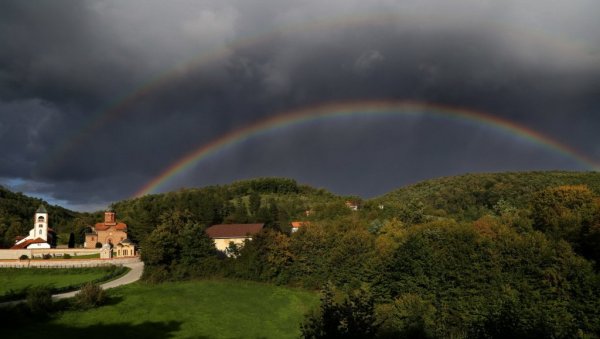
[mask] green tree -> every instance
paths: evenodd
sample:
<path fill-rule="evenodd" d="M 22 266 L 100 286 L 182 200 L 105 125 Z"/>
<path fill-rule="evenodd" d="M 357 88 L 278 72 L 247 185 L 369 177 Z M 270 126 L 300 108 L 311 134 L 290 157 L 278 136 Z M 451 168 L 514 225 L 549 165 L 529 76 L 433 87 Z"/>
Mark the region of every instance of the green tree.
<path fill-rule="evenodd" d="M 331 284 L 326 284 L 321 292 L 321 303 L 319 312 L 314 313 L 307 315 L 305 320 L 301 327 L 302 334 L 304 338 L 374 338 L 380 325 L 376 318 L 374 298 L 367 288 L 361 288 L 352 292 L 340 302 L 335 302 L 333 287 Z"/>
<path fill-rule="evenodd" d="M 424 300 L 419 295 L 410 293 L 401 295 L 389 304 L 381 305 L 379 308 L 380 317 L 384 319 L 381 330 L 380 335 L 384 337 L 395 338 L 431 338 L 435 337 L 435 321 L 436 309 L 431 302 Z"/>
<path fill-rule="evenodd" d="M 213 273 L 216 268 L 216 250 L 212 240 L 204 233 L 204 227 L 196 223 L 192 214 L 188 211 L 175 211 L 171 213 L 166 213 L 161 218 L 161 223 L 142 243 L 142 259 L 148 268 L 143 272 L 148 280 L 161 280 L 168 277 L 172 279 L 203 275 Z"/>
<path fill-rule="evenodd" d="M 252 191 L 249 196 L 249 206 L 250 214 L 254 217 L 256 217 L 258 213 L 261 206 L 261 197 L 259 193 L 255 191 Z"/>
<path fill-rule="evenodd" d="M 68 244 L 68 248 L 74 248 L 75 246 L 75 235 L 72 231 L 69 236 Z"/>

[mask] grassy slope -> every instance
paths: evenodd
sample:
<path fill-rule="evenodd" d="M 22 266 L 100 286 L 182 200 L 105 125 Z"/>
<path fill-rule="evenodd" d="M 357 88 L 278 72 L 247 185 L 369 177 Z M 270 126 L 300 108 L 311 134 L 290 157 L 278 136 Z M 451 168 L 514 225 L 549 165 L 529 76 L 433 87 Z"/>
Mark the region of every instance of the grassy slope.
<path fill-rule="evenodd" d="M 87 268 L 62 270 L 33 268 L 28 269 L 18 268 L 2 268 L 0 271 L 0 295 L 4 295 L 10 290 L 17 291 L 29 287 L 45 285 L 51 285 L 56 288 L 79 284 L 104 277 L 108 272 L 104 269 Z"/>
<path fill-rule="evenodd" d="M 56 337 L 72 337 L 83 335 L 87 338 L 103 338 L 109 333 L 119 332 L 121 336 L 133 335 L 137 338 L 163 338 L 168 337 L 189 338 L 296 338 L 300 336 L 299 325 L 307 311 L 318 305 L 318 297 L 315 293 L 258 283 L 233 281 L 194 281 L 152 285 L 146 285 L 138 283 L 110 290 L 113 305 L 106 306 L 84 312 L 67 311 L 49 322 L 21 330 L 18 334 L 18 338 L 36 338 L 50 332 Z M 9 337 L 16 334 L 8 331 Z"/>

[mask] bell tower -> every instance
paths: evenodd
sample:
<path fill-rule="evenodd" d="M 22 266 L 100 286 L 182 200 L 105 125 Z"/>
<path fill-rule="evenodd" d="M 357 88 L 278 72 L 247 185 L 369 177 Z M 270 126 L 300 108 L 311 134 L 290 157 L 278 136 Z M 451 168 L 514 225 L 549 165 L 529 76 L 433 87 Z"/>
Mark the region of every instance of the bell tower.
<path fill-rule="evenodd" d="M 40 204 L 40 207 L 36 211 L 34 219 L 33 239 L 38 238 L 48 241 L 48 213 L 44 206 Z"/>
<path fill-rule="evenodd" d="M 108 226 L 115 225 L 116 225 L 115 216 L 115 212 L 111 209 L 110 208 L 105 211 L 105 213 L 104 224 Z"/>

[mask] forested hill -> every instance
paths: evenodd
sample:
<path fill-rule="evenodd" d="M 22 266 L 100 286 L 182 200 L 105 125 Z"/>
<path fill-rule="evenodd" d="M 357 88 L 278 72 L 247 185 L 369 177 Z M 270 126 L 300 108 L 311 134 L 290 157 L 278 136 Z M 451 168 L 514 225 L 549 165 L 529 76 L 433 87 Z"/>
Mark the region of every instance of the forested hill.
<path fill-rule="evenodd" d="M 533 195 L 547 188 L 570 185 L 586 185 L 596 196 L 600 196 L 600 172 L 585 172 L 540 171 L 536 172 L 516 172 L 481 174 L 469 174 L 428 180 L 398 189 L 372 200 L 373 203 L 395 206 L 410 206 L 420 205 L 426 215 L 442 217 L 450 217 L 457 220 L 473 221 L 484 215 L 497 212 L 499 208 L 510 206 L 517 208 L 523 208 L 530 202 Z"/>
<path fill-rule="evenodd" d="M 195 221 L 205 226 L 220 223 L 234 223 L 263 222 L 275 228 L 285 229 L 291 220 L 306 218 L 305 211 L 310 210 L 317 210 L 322 217 L 337 215 L 340 210 L 343 214 L 349 210 L 343 205 L 346 199 L 360 200 L 356 197 L 343 197 L 337 196 L 325 190 L 298 184 L 294 179 L 278 178 L 258 178 L 249 180 L 240 181 L 225 185 L 218 185 L 201 188 L 192 188 L 160 194 L 149 195 L 139 198 L 117 202 L 113 206 L 117 214 L 117 218 L 128 224 L 130 236 L 137 241 L 141 241 L 161 222 L 161 218 L 172 214 L 176 211 L 187 211 Z"/>
<path fill-rule="evenodd" d="M 422 221 L 423 217 L 436 218 L 449 218 L 460 221 L 474 221 L 485 215 L 498 214 L 501 209 L 512 208 L 527 210 L 533 195 L 547 188 L 569 185 L 586 185 L 596 196 L 600 196 L 600 172 L 517 172 L 513 173 L 471 174 L 433 179 L 395 190 L 381 197 L 362 202 L 359 197 L 338 196 L 325 190 L 299 184 L 294 179 L 276 178 L 260 178 L 201 188 L 192 188 L 113 203 L 118 219 L 128 224 L 130 237 L 139 242 L 160 223 L 161 216 L 174 212 L 186 210 L 192 213 L 194 220 L 206 226 L 217 223 L 265 222 L 270 225 L 284 230 L 292 220 L 322 220 L 335 219 L 350 212 L 343 204 L 349 200 L 361 204 L 363 218 L 384 220 L 396 217 L 404 222 L 413 223 Z M 0 241 L 4 247 L 12 243 L 15 236 L 26 234 L 31 226 L 31 216 L 43 200 L 14 193 L 0 186 Z M 74 212 L 58 206 L 51 206 L 44 202 L 51 216 L 51 226 L 64 236 L 71 232 L 79 233 L 87 226 L 102 219 L 101 213 L 90 214 Z M 308 218 L 304 213 L 308 210 L 314 213 Z M 379 205 L 383 205 L 385 209 L 379 210 Z"/>
<path fill-rule="evenodd" d="M 41 199 L 29 197 L 21 193 L 15 193 L 5 188 L 0 186 L 0 247 L 5 247 L 13 244 L 15 236 L 20 235 L 27 235 L 33 224 L 33 215 L 42 202 L 50 215 L 50 227 L 59 230 L 67 228 L 79 213 L 68 210 L 59 206 L 52 206 Z"/>

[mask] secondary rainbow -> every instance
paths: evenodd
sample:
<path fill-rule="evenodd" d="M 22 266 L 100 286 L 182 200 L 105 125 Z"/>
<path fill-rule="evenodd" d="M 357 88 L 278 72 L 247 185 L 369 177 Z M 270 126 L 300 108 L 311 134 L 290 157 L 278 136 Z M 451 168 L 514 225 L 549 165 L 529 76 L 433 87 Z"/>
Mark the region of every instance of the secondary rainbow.
<path fill-rule="evenodd" d="M 600 165 L 577 150 L 541 133 L 511 121 L 484 113 L 464 108 L 412 101 L 362 101 L 354 102 L 333 103 L 298 109 L 261 120 L 247 126 L 232 131 L 190 152 L 169 166 L 161 173 L 147 183 L 135 193 L 133 197 L 139 197 L 156 192 L 179 174 L 190 169 L 200 162 L 219 152 L 243 142 L 250 138 L 256 137 L 277 129 L 299 125 L 304 123 L 321 119 L 334 119 L 338 117 L 351 116 L 423 115 L 470 122 L 489 127 L 543 147 L 552 152 L 571 158 L 587 168 L 594 170 L 600 170 Z"/>
<path fill-rule="evenodd" d="M 316 32 L 329 29 L 342 28 L 365 25 L 380 25 L 384 23 L 403 23 L 409 26 L 418 24 L 419 17 L 398 13 L 385 13 L 374 12 L 351 16 L 328 17 L 276 27 L 242 37 L 233 41 L 199 53 L 156 74 L 137 86 L 131 91 L 113 100 L 102 109 L 95 112 L 89 112 L 90 118 L 87 124 L 62 140 L 59 144 L 55 145 L 40 162 L 39 171 L 51 168 L 57 168 L 73 149 L 80 147 L 103 126 L 116 119 L 126 112 L 131 105 L 175 80 L 188 71 L 225 59 L 235 51 L 252 46 L 257 46 L 282 36 L 289 38 L 291 34 L 306 32 Z M 587 55 L 584 48 L 567 39 L 560 39 L 554 34 L 549 34 L 539 30 L 525 27 L 521 28 L 510 26 L 498 21 L 493 23 L 497 31 L 502 31 L 516 39 L 525 39 L 529 43 L 541 41 L 567 53 L 573 53 L 575 57 L 580 58 Z M 428 18 L 433 22 L 440 22 L 444 20 L 445 16 L 433 16 Z"/>

